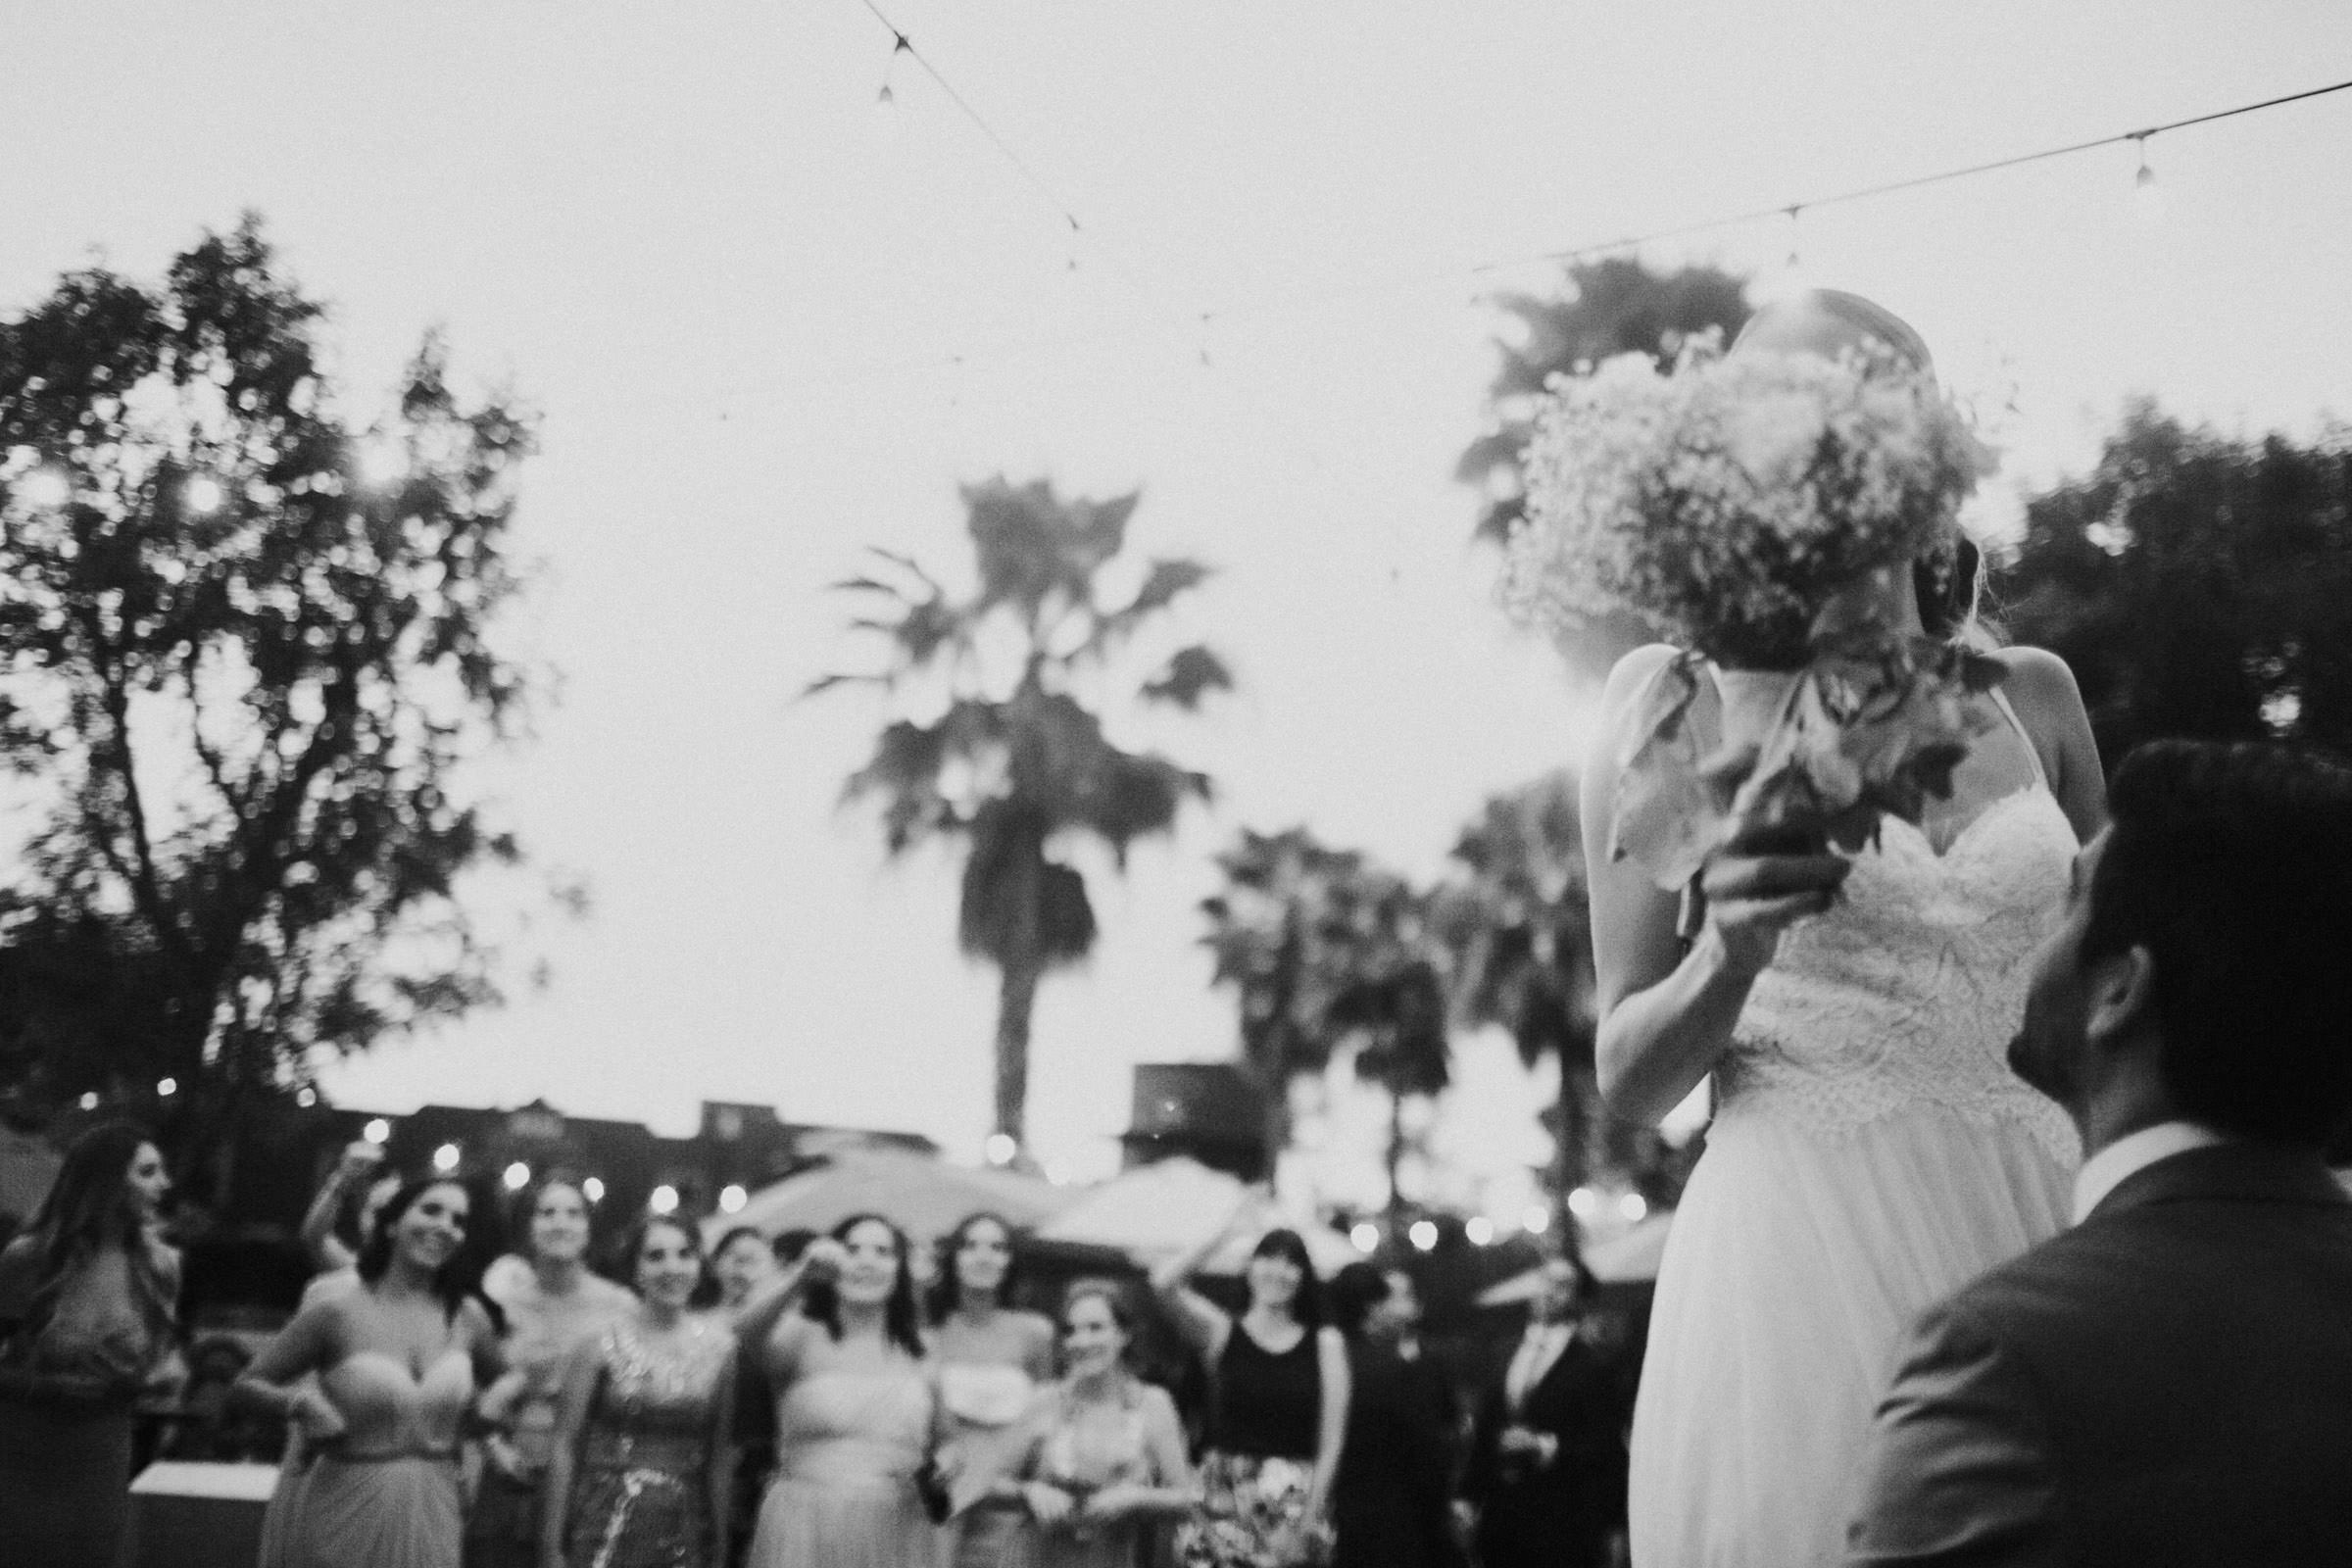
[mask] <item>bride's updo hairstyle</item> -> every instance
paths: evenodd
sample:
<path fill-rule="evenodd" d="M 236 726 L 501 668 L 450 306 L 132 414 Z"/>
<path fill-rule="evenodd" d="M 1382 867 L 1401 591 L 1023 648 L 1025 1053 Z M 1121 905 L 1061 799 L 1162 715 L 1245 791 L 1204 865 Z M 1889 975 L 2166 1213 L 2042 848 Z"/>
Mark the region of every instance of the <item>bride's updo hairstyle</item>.
<path fill-rule="evenodd" d="M 1934 379 L 1936 367 L 1926 342 L 1908 322 L 1879 304 L 1849 292 L 1820 288 L 1768 304 L 1749 317 L 1729 352 L 1757 351 L 1817 354 L 1830 359 L 1854 348 L 1889 353 L 1916 373 Z M 1942 546 L 1913 563 L 1913 576 L 1923 627 L 1931 637 L 1958 640 L 1975 630 L 1982 572 L 1982 552 L 1955 522 Z"/>

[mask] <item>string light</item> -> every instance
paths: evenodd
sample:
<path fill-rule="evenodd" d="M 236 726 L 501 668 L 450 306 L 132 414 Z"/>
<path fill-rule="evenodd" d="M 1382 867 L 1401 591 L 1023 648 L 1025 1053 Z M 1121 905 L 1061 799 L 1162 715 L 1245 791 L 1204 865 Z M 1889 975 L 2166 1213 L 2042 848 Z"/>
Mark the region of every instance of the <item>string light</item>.
<path fill-rule="evenodd" d="M 896 33 L 894 28 L 894 45 L 886 64 L 882 82 L 876 100 L 878 110 L 886 112 L 895 111 L 896 101 L 892 79 L 893 73 L 899 54 L 912 51 L 910 43 L 903 33 Z"/>
<path fill-rule="evenodd" d="M 159 1080 L 156 1087 L 156 1092 L 159 1098 L 169 1098 L 175 1094 L 177 1089 L 176 1080 L 172 1077 L 166 1077 Z"/>
<path fill-rule="evenodd" d="M 2038 163 L 2129 141 L 2142 144 L 2156 134 L 2259 112 L 2352 89 L 2352 78 L 2325 85 L 2127 131 L 1868 186 L 1708 218 L 1657 229 L 1449 269 L 1438 273 L 1418 272 L 1343 288 L 1294 292 L 1224 307 L 1213 314 L 1224 318 L 1247 317 L 1436 283 L 1488 278 L 1535 266 L 1570 264 L 1776 219 L 1787 220 L 1791 227 L 1790 259 L 1799 258 L 1793 232 L 1799 213 L 1843 205 Z M 906 51 L 1054 209 L 1074 234 L 1086 232 L 1076 216 L 910 42 Z M 1128 338 L 1137 332 L 1095 332 L 1041 337 L 1000 347 L 984 357 L 1001 358 L 1052 347 Z M 940 358 L 930 355 L 862 368 L 879 373 L 938 367 Z M 905 37 L 871 0 L 862 2 L 899 38 Z M 2151 171 L 2135 189 L 2154 190 Z"/>
<path fill-rule="evenodd" d="M 1439 1240 L 1439 1229 L 1433 1221 L 1423 1219 L 1414 1222 L 1408 1229 L 1408 1239 L 1414 1248 L 1423 1251 L 1433 1250 Z"/>
<path fill-rule="evenodd" d="M 2165 215 L 2166 197 L 2147 159 L 2146 143 L 2152 132 L 2143 130 L 2132 137 L 2138 156 L 2138 163 L 2133 182 L 2133 204 L 2135 213 L 2142 222 L 2153 223 Z"/>
<path fill-rule="evenodd" d="M 462 1156 L 460 1148 L 455 1143 L 447 1143 L 437 1148 L 432 1157 L 432 1164 L 436 1170 L 445 1173 L 455 1170 Z"/>
<path fill-rule="evenodd" d="M 1349 1232 L 1349 1240 L 1358 1251 L 1368 1255 L 1375 1251 L 1379 1244 L 1380 1234 L 1378 1227 L 1369 1221 L 1361 1221 L 1352 1226 Z"/>
<path fill-rule="evenodd" d="M 1012 1137 L 1003 1132 L 990 1134 L 983 1145 L 984 1156 L 988 1163 L 994 1166 L 1004 1166 L 1009 1164 L 1018 1152 L 1018 1145 Z"/>
<path fill-rule="evenodd" d="M 363 1129 L 363 1139 L 369 1144 L 380 1148 L 388 1142 L 391 1130 L 390 1123 L 386 1118 L 371 1118 Z"/>
<path fill-rule="evenodd" d="M 660 1215 L 666 1215 L 675 1211 L 679 1203 L 679 1194 L 673 1186 L 665 1184 L 656 1187 L 651 1193 L 648 1205 L 651 1212 Z"/>
<path fill-rule="evenodd" d="M 582 1195 L 591 1203 L 598 1203 L 602 1201 L 606 1193 L 605 1185 L 599 1177 L 590 1176 L 582 1184 Z"/>
<path fill-rule="evenodd" d="M 723 1188 L 719 1196 L 719 1206 L 724 1213 L 733 1214 L 742 1210 L 748 1201 L 748 1193 L 742 1185 L 731 1184 Z"/>

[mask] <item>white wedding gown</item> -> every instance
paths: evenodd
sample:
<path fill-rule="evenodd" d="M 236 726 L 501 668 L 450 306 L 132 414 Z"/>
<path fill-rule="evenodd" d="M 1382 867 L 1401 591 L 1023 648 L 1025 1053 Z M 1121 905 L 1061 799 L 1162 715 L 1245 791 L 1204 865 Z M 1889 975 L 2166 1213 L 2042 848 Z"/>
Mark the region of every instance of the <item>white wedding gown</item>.
<path fill-rule="evenodd" d="M 1715 1080 L 1718 1111 L 1670 1235 L 1658 1283 L 1632 1440 L 1631 1532 L 1634 1568 L 1796 1568 L 1839 1562 L 1863 1444 L 1904 1332 L 1921 1309 L 2061 1228 L 2079 1150 L 2074 1129 L 2055 1107 L 2010 1075 L 2004 1050 L 2018 1023 L 2032 952 L 2060 917 L 2076 836 L 2035 762 L 2034 783 L 1986 808 L 1938 856 L 1918 828 L 1889 819 L 1879 850 L 1859 858 L 1833 911 L 1793 928 L 1754 989 Z"/>

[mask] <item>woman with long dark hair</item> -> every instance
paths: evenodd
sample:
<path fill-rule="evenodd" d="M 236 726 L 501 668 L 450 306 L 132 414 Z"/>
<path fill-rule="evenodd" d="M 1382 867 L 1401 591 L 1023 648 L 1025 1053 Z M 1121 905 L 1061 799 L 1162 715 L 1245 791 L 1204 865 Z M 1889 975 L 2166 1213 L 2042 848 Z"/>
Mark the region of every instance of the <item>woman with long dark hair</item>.
<path fill-rule="evenodd" d="M 513 1371 L 490 1401 L 512 1434 L 494 1433 L 483 1442 L 484 1465 L 466 1530 L 466 1568 L 536 1568 L 544 1508 L 541 1490 L 552 1448 L 557 1403 L 564 1367 L 575 1350 L 635 1310 L 635 1299 L 626 1289 L 590 1271 L 587 1260 L 591 1237 L 590 1211 L 582 1180 L 569 1170 L 548 1170 L 524 1188 L 513 1205 L 515 1256 L 501 1259 L 485 1290 L 507 1317 L 506 1352 Z"/>
<path fill-rule="evenodd" d="M 284 1551 L 288 1568 L 457 1568 L 464 1547 L 459 1457 L 461 1426 L 478 1387 L 503 1371 L 497 1325 L 478 1290 L 486 1250 L 474 1238 L 476 1200 L 466 1183 L 445 1174 L 409 1181 L 383 1205 L 358 1258 L 359 1288 L 306 1305 L 263 1351 L 236 1386 L 244 1401 L 277 1412 L 300 1429 L 315 1457 L 298 1507 L 286 1522 Z"/>
<path fill-rule="evenodd" d="M 759 1513 L 748 1560 L 753 1568 L 929 1568 L 939 1560 L 939 1537 L 925 1496 L 939 1423 L 937 1396 L 921 1338 L 906 1238 L 880 1214 L 849 1216 L 808 1250 L 796 1281 L 746 1315 L 738 1330 L 744 1355 L 756 1355 L 775 1399 L 777 1465 Z"/>
<path fill-rule="evenodd" d="M 1134 1331 L 1133 1317 L 1122 1287 L 1106 1279 L 1081 1279 L 1064 1294 L 1060 1334 L 1066 1376 L 1047 1390 L 1037 1407 L 1019 1429 L 1021 1443 L 1008 1475 L 993 1484 L 994 1494 L 1023 1507 L 1036 1526 L 1036 1568 L 1140 1568 L 1152 1528 L 1188 1514 L 1197 1499 L 1181 1423 L 1168 1393 L 1136 1378 L 1126 1361 Z"/>
<path fill-rule="evenodd" d="M 946 1423 L 947 1463 L 956 1476 L 956 1500 L 967 1505 L 953 1519 L 951 1556 L 956 1568 L 994 1568 L 1017 1549 L 1024 1523 L 1015 1509 L 985 1504 L 990 1481 L 1004 1471 L 1019 1420 L 1028 1412 L 1038 1388 L 1053 1376 L 1054 1328 L 1044 1315 L 1014 1306 L 1019 1281 L 1019 1262 L 1012 1226 L 1000 1214 L 981 1210 L 962 1219 L 940 1243 L 938 1271 L 929 1300 L 934 1328 L 931 1343 Z"/>
<path fill-rule="evenodd" d="M 370 1162 L 363 1168 L 370 1178 L 357 1195 L 356 1212 L 347 1221 L 341 1211 L 362 1162 L 347 1156 L 327 1186 L 337 1197 L 312 1250 L 315 1257 L 342 1259 L 306 1283 L 297 1309 L 357 1290 L 362 1284 L 356 1267 L 358 1252 L 372 1232 L 377 1215 L 409 1180 L 400 1172 Z M 288 1425 L 280 1460 L 278 1480 L 264 1510 L 258 1568 L 287 1568 L 288 1522 L 300 1514 L 302 1494 L 311 1472 L 311 1458 L 299 1425 Z M 306 1216 L 305 1233 L 309 1234 L 321 1204 L 315 1202 L 312 1216 Z M 348 1228 L 349 1242 L 339 1234 Z"/>
<path fill-rule="evenodd" d="M 73 1144 L 39 1211 L 0 1255 L 0 1563 L 110 1568 L 126 1515 L 134 1401 L 172 1348 L 179 1260 L 153 1233 L 171 1182 L 159 1151 L 142 1129 L 118 1121 L 90 1128 Z"/>
<path fill-rule="evenodd" d="M 637 1225 L 620 1254 L 640 1298 L 634 1312 L 574 1350 L 564 1375 L 545 1493 L 542 1561 L 546 1568 L 720 1568 L 726 1563 L 732 1470 L 734 1338 L 726 1323 L 690 1309 L 707 1273 L 699 1232 L 687 1220 L 652 1215 Z"/>
<path fill-rule="evenodd" d="M 1351 1377 L 1347 1430 L 1341 1465 L 1333 1487 L 1334 1568 L 1451 1568 L 1462 1560 L 1451 1523 L 1453 1406 L 1443 1377 L 1424 1359 L 1409 1363 L 1397 1352 L 1396 1340 L 1407 1321 L 1389 1312 L 1394 1292 L 1388 1275 L 1371 1262 L 1356 1261 L 1338 1270 L 1327 1293 L 1332 1321 L 1348 1345 Z"/>
<path fill-rule="evenodd" d="M 1154 1270 L 1152 1286 L 1211 1370 L 1211 1401 L 1200 1467 L 1203 1508 L 1179 1534 L 1178 1550 L 1185 1568 L 1283 1568 L 1317 1555 L 1328 1539 L 1331 1489 L 1341 1462 L 1350 1393 L 1348 1355 L 1339 1332 L 1324 1325 L 1318 1282 L 1302 1237 L 1289 1228 L 1269 1229 L 1256 1243 L 1245 1271 L 1248 1308 L 1236 1319 L 1184 1283 L 1233 1232 L 1230 1226 L 1196 1250 Z"/>

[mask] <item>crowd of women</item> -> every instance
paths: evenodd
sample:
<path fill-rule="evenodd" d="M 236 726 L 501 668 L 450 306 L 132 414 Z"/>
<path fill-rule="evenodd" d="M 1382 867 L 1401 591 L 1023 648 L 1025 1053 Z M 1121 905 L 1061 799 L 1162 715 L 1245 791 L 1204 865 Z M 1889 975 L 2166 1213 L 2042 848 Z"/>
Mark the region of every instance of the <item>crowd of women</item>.
<path fill-rule="evenodd" d="M 263 1568 L 1268 1568 L 1317 1561 L 1411 1567 L 1459 1557 L 1447 1478 L 1456 1424 L 1446 1380 L 1414 1370 L 1382 1326 L 1390 1277 L 1358 1264 L 1322 1287 L 1295 1231 L 1272 1229 L 1255 1241 L 1238 1315 L 1200 1295 L 1191 1278 L 1221 1234 L 1140 1284 L 1082 1278 L 1060 1292 L 1056 1320 L 1023 1308 L 1014 1231 L 995 1214 L 970 1215 L 946 1238 L 922 1299 L 908 1237 L 886 1215 L 860 1214 L 785 1250 L 745 1228 L 706 1250 L 698 1227 L 675 1215 L 646 1215 L 622 1239 L 606 1275 L 590 1269 L 591 1204 L 570 1175 L 544 1174 L 500 1216 L 481 1187 L 458 1174 L 375 1174 L 362 1160 L 342 1168 L 318 1213 L 346 1212 L 346 1240 L 318 1236 L 321 1263 L 293 1316 L 237 1379 L 234 1402 L 284 1422 L 288 1443 L 264 1523 Z M 152 1142 L 120 1124 L 79 1140 L 45 1204 L 0 1264 L 0 1561 L 111 1565 L 126 1515 L 132 1403 L 172 1344 L 176 1261 L 156 1233 L 169 1179 Z M 1188 1424 L 1168 1391 L 1135 1372 L 1136 1311 L 1147 1289 L 1207 1371 L 1208 1396 Z"/>

